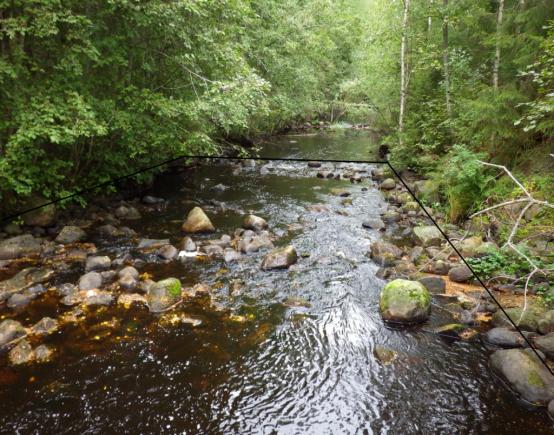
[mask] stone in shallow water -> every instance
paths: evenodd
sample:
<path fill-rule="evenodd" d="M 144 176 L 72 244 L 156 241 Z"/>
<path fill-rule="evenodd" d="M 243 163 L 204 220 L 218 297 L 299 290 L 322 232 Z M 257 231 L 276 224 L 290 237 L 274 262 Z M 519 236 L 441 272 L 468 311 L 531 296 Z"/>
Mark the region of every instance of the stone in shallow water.
<path fill-rule="evenodd" d="M 362 226 L 365 228 L 379 230 L 383 229 L 385 226 L 384 222 L 379 218 L 373 218 L 367 220 L 362 223 Z"/>
<path fill-rule="evenodd" d="M 69 244 L 78 242 L 83 240 L 87 237 L 85 231 L 78 227 L 74 226 L 64 226 L 57 236 L 55 240 L 57 243 L 64 244 Z"/>
<path fill-rule="evenodd" d="M 26 329 L 22 326 L 20 322 L 10 319 L 6 319 L 0 323 L 0 346 L 9 343 L 9 342 L 26 334 Z"/>
<path fill-rule="evenodd" d="M 228 263 L 232 262 L 239 261 L 242 257 L 241 253 L 231 248 L 226 248 L 228 249 L 225 249 L 223 257 L 225 262 Z"/>
<path fill-rule="evenodd" d="M 148 306 L 151 312 L 161 312 L 170 308 L 181 300 L 181 284 L 179 280 L 175 278 L 168 278 L 157 282 L 150 287 L 146 296 Z"/>
<path fill-rule="evenodd" d="M 494 352 L 490 358 L 492 368 L 497 373 L 507 382 L 509 386 L 519 394 L 525 400 L 534 404 L 545 406 L 554 398 L 554 378 L 551 374 L 541 362 L 531 349 L 506 349 Z"/>
<path fill-rule="evenodd" d="M 524 338 L 516 331 L 512 329 L 505 327 L 497 327 L 491 329 L 484 334 L 485 341 L 491 344 L 498 346 L 507 348 L 511 348 L 522 347 L 526 345 Z"/>
<path fill-rule="evenodd" d="M 416 281 L 410 281 L 402 279 L 397 279 L 385 285 L 381 292 L 379 306 L 381 314 L 384 320 L 388 321 L 406 323 L 412 323 L 424 321 L 428 319 L 431 308 L 431 298 L 429 293 L 425 287 L 420 283 Z"/>
<path fill-rule="evenodd" d="M 182 226 L 182 230 L 187 233 L 192 233 L 211 232 L 215 231 L 215 228 L 208 217 L 203 210 L 199 207 L 194 207 L 189 213 L 186 220 Z"/>
<path fill-rule="evenodd" d="M 97 272 L 90 272 L 80 277 L 78 286 L 80 290 L 89 290 L 101 287 L 102 283 L 102 276 Z"/>
<path fill-rule="evenodd" d="M 391 363 L 397 359 L 398 355 L 395 351 L 383 346 L 377 345 L 375 348 L 373 353 L 376 359 L 382 364 L 387 365 Z"/>
<path fill-rule="evenodd" d="M 47 281 L 55 273 L 49 270 L 30 267 L 22 270 L 13 277 L 7 280 L 0 282 L 0 302 L 1 302 L 9 298 L 12 294 L 20 292 L 36 284 L 43 283 Z"/>
<path fill-rule="evenodd" d="M 9 353 L 8 356 L 9 360 L 12 365 L 19 365 L 26 364 L 32 362 L 35 357 L 35 354 L 30 344 L 26 339 L 22 339 Z"/>
<path fill-rule="evenodd" d="M 138 283 L 137 279 L 130 275 L 124 275 L 118 279 L 118 283 L 121 288 L 126 290 L 130 290 L 134 289 L 137 285 Z"/>
<path fill-rule="evenodd" d="M 33 333 L 39 335 L 48 335 L 56 331 L 59 325 L 57 320 L 53 319 L 49 317 L 44 317 L 32 327 Z"/>
<path fill-rule="evenodd" d="M 145 297 L 139 294 L 134 293 L 130 294 L 125 293 L 120 295 L 117 301 L 117 303 L 122 305 L 126 308 L 128 308 L 134 304 L 139 304 L 139 305 L 143 304 L 146 305 L 147 301 Z"/>
<path fill-rule="evenodd" d="M 131 206 L 126 205 L 122 205 L 116 209 L 115 213 L 117 217 L 121 219 L 132 220 L 136 220 L 141 218 L 141 216 L 137 209 Z"/>
<path fill-rule="evenodd" d="M 87 258 L 86 262 L 85 271 L 87 272 L 109 268 L 111 265 L 111 259 L 107 256 L 92 256 Z"/>
<path fill-rule="evenodd" d="M 54 352 L 52 348 L 48 346 L 43 344 L 44 345 L 40 345 L 36 348 L 34 352 L 36 361 L 42 363 L 48 362 L 52 359 Z"/>
<path fill-rule="evenodd" d="M 264 259 L 261 266 L 263 270 L 278 269 L 283 269 L 287 268 L 296 263 L 298 258 L 297 253 L 293 246 L 290 245 L 282 248 L 277 248 L 268 253 Z"/>
<path fill-rule="evenodd" d="M 137 269 L 131 266 L 127 266 L 122 269 L 117 273 L 120 278 L 126 276 L 130 276 L 133 278 L 138 279 L 139 275 L 139 273 Z"/>
<path fill-rule="evenodd" d="M 17 293 L 15 294 L 14 294 L 9 298 L 7 302 L 7 306 L 10 308 L 22 308 L 29 304 L 36 296 L 31 294 L 25 293 Z"/>
<path fill-rule="evenodd" d="M 109 305 L 113 302 L 114 297 L 110 292 L 96 289 L 92 289 L 82 293 L 82 303 L 87 306 L 96 305 Z"/>
<path fill-rule="evenodd" d="M 243 221 L 243 228 L 248 229 L 255 231 L 260 231 L 265 229 L 269 226 L 266 220 L 260 217 L 251 214 L 251 215 L 246 216 Z"/>
<path fill-rule="evenodd" d="M 370 247 L 370 258 L 382 267 L 390 267 L 395 265 L 397 260 L 401 258 L 402 252 L 399 248 L 394 245 L 387 242 L 381 241 L 377 241 L 372 243 Z"/>

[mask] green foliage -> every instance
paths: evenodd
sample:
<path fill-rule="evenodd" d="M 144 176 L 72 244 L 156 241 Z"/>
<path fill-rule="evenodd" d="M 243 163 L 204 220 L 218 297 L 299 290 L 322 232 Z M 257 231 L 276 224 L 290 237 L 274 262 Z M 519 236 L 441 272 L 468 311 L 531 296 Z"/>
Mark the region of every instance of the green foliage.
<path fill-rule="evenodd" d="M 533 269 L 527 261 L 513 251 L 506 249 L 494 249 L 484 255 L 475 257 L 469 257 L 466 260 L 473 270 L 483 279 L 488 279 L 500 275 L 504 275 L 516 277 L 526 276 Z M 530 256 L 538 267 L 543 267 L 544 265 L 540 258 Z"/>

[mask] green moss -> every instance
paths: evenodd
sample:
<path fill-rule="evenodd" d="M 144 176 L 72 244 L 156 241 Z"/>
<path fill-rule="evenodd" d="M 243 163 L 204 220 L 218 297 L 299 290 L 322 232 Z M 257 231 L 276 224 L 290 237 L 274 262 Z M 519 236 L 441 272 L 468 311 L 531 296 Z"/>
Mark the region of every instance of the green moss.
<path fill-rule="evenodd" d="M 528 381 L 529 385 L 539 388 L 543 388 L 545 386 L 544 382 L 540 376 L 536 371 L 533 370 L 529 372 L 528 377 Z"/>
<path fill-rule="evenodd" d="M 169 294 L 170 295 L 174 297 L 177 297 L 181 295 L 181 284 L 179 280 L 175 278 L 170 278 L 162 280 L 158 283 L 163 286 Z"/>

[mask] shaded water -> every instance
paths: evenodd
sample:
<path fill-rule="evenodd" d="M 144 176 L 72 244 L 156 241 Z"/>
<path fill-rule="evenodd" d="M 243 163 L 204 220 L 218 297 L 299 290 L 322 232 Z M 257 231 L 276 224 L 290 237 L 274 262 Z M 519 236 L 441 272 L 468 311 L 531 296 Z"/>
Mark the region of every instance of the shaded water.
<path fill-rule="evenodd" d="M 549 433 L 551 426 L 543 413 L 524 408 L 488 371 L 488 351 L 478 342 L 449 341 L 418 328 L 399 331 L 385 327 L 378 314 L 378 293 L 384 282 L 375 277 L 377 266 L 365 255 L 372 240 L 379 239 L 379 233 L 363 229 L 360 223 L 386 206 L 379 192 L 367 181 L 353 185 L 347 181 L 323 180 L 308 175 L 304 163 L 274 162 L 233 175 L 231 167 L 207 163 L 181 174 L 162 176 L 152 192 L 169 200 L 168 207 L 146 215 L 132 225 L 142 237 L 179 239 L 182 218 L 195 202 L 204 206 L 218 230 L 216 235 L 231 234 L 240 224 L 243 213 L 250 211 L 268 219 L 271 231 L 281 236 L 275 244 L 293 243 L 300 255 L 298 264 L 287 271 L 262 272 L 259 267 L 263 253 L 251 254 L 238 264 L 228 265 L 219 260 L 146 264 L 140 271 L 148 271 L 156 279 L 175 276 L 187 285 L 205 281 L 214 288 L 215 298 L 225 310 L 216 312 L 204 300 L 176 309 L 204 322 L 199 326 L 166 324 L 142 309 L 100 308 L 83 323 L 70 326 L 48 340 L 59 348 L 57 360 L 46 366 L 11 370 L 0 360 L 0 408 L 2 432 L 39 433 L 316 433 Z M 276 157 L 375 159 L 375 147 L 366 133 L 348 132 L 337 135 L 277 138 L 263 148 L 260 155 Z M 97 240 L 101 251 L 113 256 L 131 249 L 133 245 Z M 384 366 L 373 354 L 378 345 L 398 352 L 398 359 Z M 352 193 L 353 205 L 341 205 L 342 198 L 328 194 L 331 187 L 345 187 Z M 28 324 L 38 320 L 46 308 L 42 307 L 17 317 Z M 309 204 L 325 204 L 329 211 L 307 211 Z M 229 295 L 231 284 L 241 282 L 240 294 Z M 348 169 L 369 170 L 371 165 L 342 165 Z M 439 324 L 445 320 L 435 310 L 430 323 Z M 212 188 L 221 183 L 228 187 L 224 192 Z"/>

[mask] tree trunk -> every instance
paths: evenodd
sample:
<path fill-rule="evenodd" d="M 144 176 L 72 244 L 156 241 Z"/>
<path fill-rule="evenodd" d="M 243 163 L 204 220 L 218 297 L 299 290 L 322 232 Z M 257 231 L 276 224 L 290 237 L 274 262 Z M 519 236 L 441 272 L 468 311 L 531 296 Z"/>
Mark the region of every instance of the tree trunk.
<path fill-rule="evenodd" d="M 404 5 L 402 25 L 401 54 L 400 52 L 401 75 L 400 80 L 400 102 L 399 115 L 398 128 L 400 135 L 402 135 L 404 128 L 404 121 L 407 97 L 407 86 L 408 82 L 407 77 L 407 56 L 408 34 L 408 21 L 410 4 L 410 0 L 404 0 Z M 400 142 L 402 139 L 400 136 Z"/>
<path fill-rule="evenodd" d="M 432 16 L 434 0 L 430 0 L 429 15 L 427 19 L 427 36 L 429 41 L 431 40 L 432 30 Z"/>
<path fill-rule="evenodd" d="M 443 61 L 444 77 L 445 97 L 447 113 L 449 120 L 451 117 L 450 78 L 449 69 L 449 34 L 447 8 L 448 10 L 448 0 L 443 0 L 444 10 L 445 15 L 443 19 L 442 33 L 443 35 Z"/>
<path fill-rule="evenodd" d="M 503 18 L 504 4 L 504 0 L 499 0 L 499 4 L 498 8 L 496 26 L 496 45 L 494 62 L 493 73 L 493 87 L 496 92 L 499 86 L 499 79 L 500 57 L 500 51 L 501 30 Z"/>

